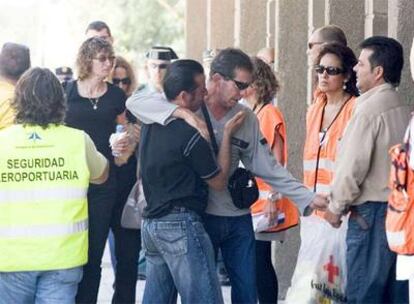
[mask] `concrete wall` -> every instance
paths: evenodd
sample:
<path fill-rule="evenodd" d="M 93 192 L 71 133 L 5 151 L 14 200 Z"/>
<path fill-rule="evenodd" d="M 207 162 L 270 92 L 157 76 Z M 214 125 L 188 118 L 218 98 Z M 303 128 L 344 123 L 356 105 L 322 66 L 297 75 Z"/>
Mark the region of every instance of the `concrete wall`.
<path fill-rule="evenodd" d="M 185 29 L 186 39 L 186 57 L 195 60 L 202 61 L 202 54 L 207 44 L 207 14 L 199 14 L 194 12 L 207 12 L 207 4 L 206 0 L 192 0 L 187 2 L 186 9 L 186 25 Z"/>
<path fill-rule="evenodd" d="M 234 46 L 239 47 L 249 54 L 253 55 L 260 49 L 266 46 L 266 13 L 267 1 L 261 0 L 235 0 L 235 41 Z"/>
<path fill-rule="evenodd" d="M 394 0 L 388 2 L 388 9 L 389 13 L 388 20 L 388 32 L 389 36 L 395 38 L 403 45 L 404 51 L 404 59 L 405 63 L 402 75 L 401 83 L 399 89 L 399 91 L 407 103 L 414 104 L 414 85 L 411 77 L 409 65 L 409 56 L 414 34 L 414 24 L 413 20 L 414 12 L 414 0 Z"/>

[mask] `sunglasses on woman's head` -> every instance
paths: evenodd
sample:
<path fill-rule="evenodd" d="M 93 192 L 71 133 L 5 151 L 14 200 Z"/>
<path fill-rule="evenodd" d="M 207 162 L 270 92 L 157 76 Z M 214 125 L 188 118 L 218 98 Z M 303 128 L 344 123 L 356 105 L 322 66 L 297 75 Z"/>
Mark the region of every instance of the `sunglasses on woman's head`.
<path fill-rule="evenodd" d="M 342 74 L 344 73 L 344 70 L 342 68 L 327 66 L 320 65 L 316 65 L 315 68 L 316 73 L 321 74 L 322 74 L 326 71 L 327 74 L 331 76 Z"/>

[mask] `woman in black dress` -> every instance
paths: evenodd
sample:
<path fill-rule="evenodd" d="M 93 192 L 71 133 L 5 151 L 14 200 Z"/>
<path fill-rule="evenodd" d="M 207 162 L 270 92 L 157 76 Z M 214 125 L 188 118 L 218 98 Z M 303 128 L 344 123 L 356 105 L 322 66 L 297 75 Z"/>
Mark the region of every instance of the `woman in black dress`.
<path fill-rule="evenodd" d="M 78 53 L 76 63 L 79 79 L 65 86 L 68 100 L 68 110 L 66 116 L 66 122 L 68 126 L 84 130 L 93 140 L 97 148 L 110 162 L 110 175 L 106 183 L 98 186 L 90 185 L 88 193 L 89 228 L 89 259 L 84 268 L 83 278 L 79 286 L 76 303 L 96 303 L 101 275 L 101 262 L 109 229 L 111 228 L 115 236 L 117 264 L 115 278 L 115 291 L 112 301 L 114 303 L 134 303 L 137 274 L 137 262 L 140 245 L 140 237 L 136 230 L 123 229 L 120 225 L 120 220 L 125 200 L 118 199 L 117 190 L 117 171 L 109 144 L 109 137 L 115 130 L 116 124 L 124 121 L 125 104 L 126 94 L 119 88 L 105 81 L 110 74 L 113 67 L 115 57 L 111 44 L 101 38 L 93 37 L 85 41 L 81 46 Z"/>

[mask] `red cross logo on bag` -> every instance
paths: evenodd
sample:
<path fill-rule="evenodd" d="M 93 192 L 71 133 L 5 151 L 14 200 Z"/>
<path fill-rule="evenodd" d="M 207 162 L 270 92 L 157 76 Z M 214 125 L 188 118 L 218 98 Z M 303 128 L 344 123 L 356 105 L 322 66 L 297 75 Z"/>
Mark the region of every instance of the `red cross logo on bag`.
<path fill-rule="evenodd" d="M 329 263 L 325 264 L 323 267 L 324 270 L 328 272 L 328 282 L 334 284 L 335 279 L 336 278 L 334 277 L 339 275 L 339 267 L 334 264 L 334 259 L 333 255 L 330 255 L 329 259 Z"/>

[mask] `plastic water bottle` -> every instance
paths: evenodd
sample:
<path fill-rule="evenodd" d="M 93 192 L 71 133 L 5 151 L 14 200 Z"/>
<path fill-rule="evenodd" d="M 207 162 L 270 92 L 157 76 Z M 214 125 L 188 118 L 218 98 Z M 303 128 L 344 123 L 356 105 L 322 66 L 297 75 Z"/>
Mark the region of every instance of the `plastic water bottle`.
<path fill-rule="evenodd" d="M 120 124 L 119 124 L 117 125 L 116 126 L 115 133 L 111 134 L 109 141 L 110 142 L 110 146 L 113 147 L 114 143 L 115 143 L 126 136 L 128 135 L 124 126 Z M 112 155 L 115 157 L 119 157 L 120 155 L 120 153 L 113 150 L 112 151 Z"/>

